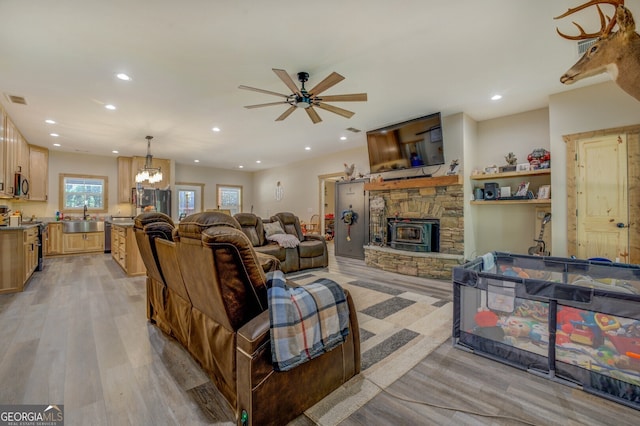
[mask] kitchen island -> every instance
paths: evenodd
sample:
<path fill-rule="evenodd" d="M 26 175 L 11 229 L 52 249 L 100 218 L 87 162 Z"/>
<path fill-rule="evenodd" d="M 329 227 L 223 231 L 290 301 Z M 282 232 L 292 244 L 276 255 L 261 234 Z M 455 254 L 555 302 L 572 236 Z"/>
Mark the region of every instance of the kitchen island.
<path fill-rule="evenodd" d="M 138 276 L 146 274 L 146 269 L 139 251 L 133 227 L 133 221 L 129 222 L 111 222 L 111 251 L 112 257 L 125 272 L 129 276 Z"/>
<path fill-rule="evenodd" d="M 23 291 L 25 286 L 36 269 L 38 269 L 39 260 L 40 234 L 40 223 L 25 223 L 19 226 L 0 226 L 0 251 L 3 255 L 0 258 L 0 294 L 19 292 Z"/>

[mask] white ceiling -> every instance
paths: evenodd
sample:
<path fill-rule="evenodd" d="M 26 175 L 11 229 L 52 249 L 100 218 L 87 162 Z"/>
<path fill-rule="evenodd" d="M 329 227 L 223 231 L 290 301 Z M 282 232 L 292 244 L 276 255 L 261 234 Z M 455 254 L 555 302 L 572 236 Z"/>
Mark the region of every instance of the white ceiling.
<path fill-rule="evenodd" d="M 251 172 L 366 144 L 364 131 L 438 111 L 446 115 L 463 112 L 478 121 L 546 107 L 549 95 L 574 88 L 560 84 L 558 77 L 578 59 L 576 44 L 556 35 L 556 27 L 572 33 L 571 17 L 556 22 L 552 19 L 580 1 L 567 0 L 329 0 L 310 2 L 285 0 L 273 1 L 241 0 L 0 0 L 0 101 L 29 143 L 57 150 L 113 156 L 146 155 L 145 135 L 153 135 L 152 155 L 191 165 L 196 158 L 204 166 L 232 169 L 241 164 Z M 288 90 L 271 69 L 285 68 L 297 83 L 297 71 L 309 72 L 308 89 L 335 70 L 347 79 L 327 90 L 324 95 L 368 92 L 368 102 L 332 103 L 356 113 L 350 120 L 318 108 L 322 122 L 314 125 L 304 111 L 296 111 L 284 121 L 273 121 L 286 109 L 285 105 L 246 110 L 243 106 L 282 100 L 275 96 L 237 89 L 240 84 L 287 94 Z M 597 12 L 586 10 L 579 20 L 597 22 Z M 27 106 L 10 103 L 5 95 L 23 96 Z M 575 84 L 582 86 L 607 80 L 605 75 Z M 134 78 L 128 83 L 114 78 L 121 71 Z M 640 0 L 627 0 L 627 8 L 639 10 Z M 495 92 L 504 95 L 499 102 L 489 100 Z M 104 109 L 105 103 L 117 105 L 115 112 Z M 43 120 L 54 119 L 58 124 L 48 125 Z M 349 127 L 360 129 L 360 133 L 348 132 Z"/>

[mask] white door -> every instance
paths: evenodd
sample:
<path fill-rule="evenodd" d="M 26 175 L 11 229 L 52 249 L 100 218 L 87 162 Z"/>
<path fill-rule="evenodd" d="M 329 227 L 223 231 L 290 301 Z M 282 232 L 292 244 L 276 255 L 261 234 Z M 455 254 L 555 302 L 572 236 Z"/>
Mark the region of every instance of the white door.
<path fill-rule="evenodd" d="M 180 220 L 184 217 L 197 212 L 201 212 L 203 207 L 202 204 L 202 185 L 175 184 L 176 201 L 174 204 L 176 211 L 172 214 Z"/>
<path fill-rule="evenodd" d="M 604 258 L 615 261 L 628 262 L 629 256 L 627 164 L 627 148 L 625 135 L 612 135 L 579 140 L 577 148 L 577 254 L 578 258 Z"/>

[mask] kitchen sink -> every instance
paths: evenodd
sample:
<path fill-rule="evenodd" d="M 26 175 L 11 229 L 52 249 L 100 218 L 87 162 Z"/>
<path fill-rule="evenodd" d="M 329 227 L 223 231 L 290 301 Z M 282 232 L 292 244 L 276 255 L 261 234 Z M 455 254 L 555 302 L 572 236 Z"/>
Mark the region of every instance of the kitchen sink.
<path fill-rule="evenodd" d="M 100 221 L 91 221 L 75 220 L 73 221 L 63 221 L 63 233 L 77 233 L 100 232 L 104 232 L 104 222 Z"/>

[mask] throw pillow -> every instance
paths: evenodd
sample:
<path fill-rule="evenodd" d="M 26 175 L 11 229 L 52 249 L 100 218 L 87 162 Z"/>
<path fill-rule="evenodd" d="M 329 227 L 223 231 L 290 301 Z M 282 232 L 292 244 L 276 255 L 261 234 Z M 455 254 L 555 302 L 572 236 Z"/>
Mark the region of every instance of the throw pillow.
<path fill-rule="evenodd" d="M 265 235 L 267 238 L 275 234 L 285 234 L 285 233 L 281 226 L 279 222 L 272 222 L 270 223 L 263 223 L 263 226 L 265 231 Z"/>

